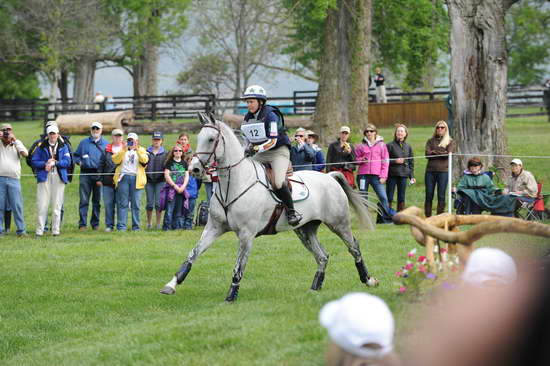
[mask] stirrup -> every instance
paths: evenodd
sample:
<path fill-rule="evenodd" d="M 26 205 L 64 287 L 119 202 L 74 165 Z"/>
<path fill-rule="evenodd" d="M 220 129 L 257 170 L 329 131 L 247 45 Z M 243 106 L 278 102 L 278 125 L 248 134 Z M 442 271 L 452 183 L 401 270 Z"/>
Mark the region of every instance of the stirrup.
<path fill-rule="evenodd" d="M 288 222 L 291 226 L 294 226 L 299 224 L 303 217 L 302 215 L 294 210 L 290 210 L 287 214 L 287 218 Z"/>

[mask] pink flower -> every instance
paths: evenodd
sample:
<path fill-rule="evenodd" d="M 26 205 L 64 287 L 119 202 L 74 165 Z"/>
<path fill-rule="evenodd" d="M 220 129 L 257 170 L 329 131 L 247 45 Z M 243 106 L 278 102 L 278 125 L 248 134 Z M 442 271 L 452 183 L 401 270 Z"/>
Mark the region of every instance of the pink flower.
<path fill-rule="evenodd" d="M 447 249 L 445 248 L 441 248 L 440 251 L 441 254 L 447 253 Z"/>
<path fill-rule="evenodd" d="M 414 265 L 413 263 L 407 263 L 404 268 L 407 270 L 409 270 L 413 269 Z"/>
<path fill-rule="evenodd" d="M 423 273 L 427 272 L 427 270 L 426 266 L 425 266 L 421 264 L 421 265 L 418 266 L 418 270 Z"/>
<path fill-rule="evenodd" d="M 398 277 L 401 277 L 402 276 L 402 272 L 400 271 L 398 271 L 394 274 Z"/>
<path fill-rule="evenodd" d="M 419 256 L 418 261 L 418 262 L 422 263 L 426 261 L 426 256 Z"/>
<path fill-rule="evenodd" d="M 399 289 L 400 294 L 401 293 L 405 293 L 407 291 L 407 287 L 403 286 L 402 285 Z"/>

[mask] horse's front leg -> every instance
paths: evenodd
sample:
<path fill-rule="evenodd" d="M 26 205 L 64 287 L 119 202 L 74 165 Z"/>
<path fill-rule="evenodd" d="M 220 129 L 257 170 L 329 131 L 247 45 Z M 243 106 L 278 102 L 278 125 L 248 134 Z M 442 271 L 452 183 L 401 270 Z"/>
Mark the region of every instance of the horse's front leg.
<path fill-rule="evenodd" d="M 203 252 L 205 252 L 218 237 L 227 231 L 223 224 L 218 223 L 211 219 L 208 222 L 202 233 L 201 237 L 195 247 L 190 252 L 188 256 L 174 276 L 160 291 L 161 294 L 171 295 L 175 294 L 176 286 L 182 283 L 190 271 L 193 263 Z"/>
<path fill-rule="evenodd" d="M 250 253 L 252 248 L 253 239 L 253 235 L 246 233 L 239 233 L 240 246 L 238 251 L 236 263 L 233 272 L 232 282 L 230 288 L 226 297 L 225 301 L 232 302 L 237 299 L 241 279 L 242 279 L 244 272 L 248 259 Z"/>

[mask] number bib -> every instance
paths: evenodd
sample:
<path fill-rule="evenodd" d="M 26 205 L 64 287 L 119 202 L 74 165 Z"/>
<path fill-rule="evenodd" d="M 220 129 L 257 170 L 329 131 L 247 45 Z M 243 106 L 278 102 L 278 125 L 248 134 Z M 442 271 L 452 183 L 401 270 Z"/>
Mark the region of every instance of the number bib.
<path fill-rule="evenodd" d="M 248 123 L 242 124 L 241 129 L 244 134 L 249 141 L 253 143 L 262 143 L 268 140 L 265 129 L 265 124 L 256 120 L 249 120 Z"/>

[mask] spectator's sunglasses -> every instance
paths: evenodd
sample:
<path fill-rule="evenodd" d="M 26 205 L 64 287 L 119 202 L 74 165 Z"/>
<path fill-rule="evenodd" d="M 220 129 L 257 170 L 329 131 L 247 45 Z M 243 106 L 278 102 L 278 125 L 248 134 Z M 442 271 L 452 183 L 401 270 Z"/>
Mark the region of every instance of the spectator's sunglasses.
<path fill-rule="evenodd" d="M 13 130 L 11 129 L 13 128 L 6 128 L 2 129 L 2 132 L 8 131 L 8 132 Z"/>
<path fill-rule="evenodd" d="M 436 129 L 444 129 L 447 127 L 443 126 L 437 126 Z"/>
<path fill-rule="evenodd" d="M 96 126 L 94 126 L 90 128 L 93 130 L 99 130 L 100 128 Z"/>

